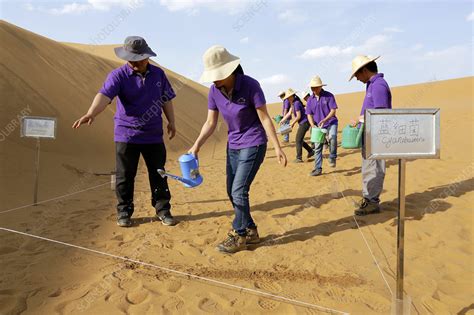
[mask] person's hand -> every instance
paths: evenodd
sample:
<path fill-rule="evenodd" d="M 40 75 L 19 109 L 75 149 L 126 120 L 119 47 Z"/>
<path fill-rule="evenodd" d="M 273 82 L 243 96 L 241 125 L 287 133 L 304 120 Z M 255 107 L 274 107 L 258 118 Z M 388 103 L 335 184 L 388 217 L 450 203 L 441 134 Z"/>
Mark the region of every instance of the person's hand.
<path fill-rule="evenodd" d="M 358 125 L 359 121 L 354 119 L 353 118 L 350 122 L 350 124 L 352 127 L 356 127 Z"/>
<path fill-rule="evenodd" d="M 285 120 L 281 120 L 279 123 L 280 127 L 281 126 L 287 121 Z"/>
<path fill-rule="evenodd" d="M 167 130 L 169 137 L 170 140 L 175 137 L 176 131 L 176 129 L 174 123 L 168 123 L 167 128 Z"/>
<path fill-rule="evenodd" d="M 324 126 L 325 122 L 323 119 L 318 125 L 319 128 L 322 128 Z"/>
<path fill-rule="evenodd" d="M 194 155 L 193 156 L 197 159 L 198 157 L 198 153 L 200 149 L 195 145 L 197 144 L 195 144 L 188 150 L 188 154 Z"/>
<path fill-rule="evenodd" d="M 282 164 L 285 168 L 287 164 L 287 158 L 285 154 L 281 148 L 275 148 L 276 157 L 279 164 Z"/>
<path fill-rule="evenodd" d="M 94 119 L 93 115 L 87 114 L 81 117 L 81 118 L 77 120 L 73 123 L 72 128 L 75 129 L 79 128 L 82 124 L 86 124 L 90 125 L 93 123 Z"/>

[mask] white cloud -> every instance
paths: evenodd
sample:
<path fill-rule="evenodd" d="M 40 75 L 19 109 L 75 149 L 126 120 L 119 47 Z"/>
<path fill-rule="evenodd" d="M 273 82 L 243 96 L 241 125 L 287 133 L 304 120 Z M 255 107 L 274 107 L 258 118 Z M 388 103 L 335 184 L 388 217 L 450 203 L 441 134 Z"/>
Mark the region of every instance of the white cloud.
<path fill-rule="evenodd" d="M 424 57 L 431 59 L 449 59 L 453 58 L 454 59 L 458 58 L 466 53 L 467 50 L 465 46 L 452 46 L 447 48 L 439 50 L 425 52 Z"/>
<path fill-rule="evenodd" d="M 108 11 L 114 7 L 132 8 L 136 8 L 142 6 L 145 0 L 87 0 L 87 2 L 78 3 L 74 2 L 64 4 L 60 7 L 50 8 L 46 8 L 38 6 L 36 7 L 29 3 L 25 4 L 25 8 L 30 11 L 37 11 L 44 12 L 56 15 L 73 14 L 80 14 L 85 12 L 94 10 L 99 11 Z"/>
<path fill-rule="evenodd" d="M 283 84 L 289 82 L 289 77 L 284 74 L 276 74 L 269 77 L 264 78 L 260 80 L 260 83 L 270 85 L 274 85 Z"/>
<path fill-rule="evenodd" d="M 301 23 L 306 21 L 307 20 L 307 16 L 303 13 L 299 11 L 290 9 L 282 12 L 278 14 L 278 19 L 285 22 L 290 23 Z"/>
<path fill-rule="evenodd" d="M 384 30 L 384 32 L 393 33 L 401 33 L 405 31 L 403 30 L 398 27 L 386 27 L 382 30 Z"/>
<path fill-rule="evenodd" d="M 466 17 L 466 21 L 474 21 L 474 11 L 472 12 Z"/>
<path fill-rule="evenodd" d="M 254 1 L 250 0 L 228 0 L 224 1 L 202 0 L 160 0 L 160 4 L 165 7 L 171 12 L 184 11 L 192 14 L 196 14 L 200 9 L 208 9 L 214 11 L 221 11 L 226 12 L 232 15 L 236 14 L 244 10 L 250 6 Z"/>
<path fill-rule="evenodd" d="M 371 37 L 366 40 L 362 45 L 358 46 L 349 46 L 345 47 L 335 46 L 324 46 L 305 50 L 301 55 L 297 57 L 304 59 L 314 59 L 330 57 L 346 56 L 350 55 L 361 54 L 374 54 L 381 51 L 382 47 L 387 44 L 390 38 L 389 36 L 379 34 Z"/>
<path fill-rule="evenodd" d="M 247 44 L 249 41 L 249 37 L 245 37 L 241 39 L 240 38 L 240 43 L 245 44 Z"/>

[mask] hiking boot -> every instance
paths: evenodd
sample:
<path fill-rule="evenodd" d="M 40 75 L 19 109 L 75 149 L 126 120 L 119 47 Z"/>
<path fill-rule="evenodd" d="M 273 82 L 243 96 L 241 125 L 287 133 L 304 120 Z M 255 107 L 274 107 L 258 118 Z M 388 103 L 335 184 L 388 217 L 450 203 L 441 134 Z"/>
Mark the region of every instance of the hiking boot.
<path fill-rule="evenodd" d="M 308 175 L 313 176 L 320 176 L 322 173 L 322 169 L 315 169 Z"/>
<path fill-rule="evenodd" d="M 303 160 L 298 158 L 293 161 L 295 163 L 303 163 Z"/>
<path fill-rule="evenodd" d="M 220 244 L 216 247 L 217 250 L 224 253 L 235 253 L 242 250 L 245 250 L 247 246 L 246 245 L 246 236 L 241 236 L 237 234 L 234 230 L 233 230 L 228 233 L 228 237 Z"/>
<path fill-rule="evenodd" d="M 162 215 L 157 215 L 157 218 L 161 221 L 163 225 L 168 226 L 173 226 L 177 224 L 178 223 L 176 219 L 169 213 L 166 213 Z"/>
<path fill-rule="evenodd" d="M 336 159 L 334 158 L 329 158 L 329 166 L 332 167 L 336 167 Z"/>
<path fill-rule="evenodd" d="M 128 217 L 124 217 L 126 218 L 119 218 L 117 221 L 117 225 L 121 227 L 130 227 L 132 226 L 132 222 L 130 218 Z"/>
<path fill-rule="evenodd" d="M 258 232 L 257 227 L 253 228 L 248 228 L 246 229 L 247 233 L 246 238 L 246 244 L 257 244 L 261 241 L 260 240 Z"/>
<path fill-rule="evenodd" d="M 378 203 L 371 202 L 365 198 L 362 198 L 358 205 L 359 208 L 353 213 L 358 216 L 362 216 L 371 214 L 378 213 L 380 212 L 380 208 Z"/>

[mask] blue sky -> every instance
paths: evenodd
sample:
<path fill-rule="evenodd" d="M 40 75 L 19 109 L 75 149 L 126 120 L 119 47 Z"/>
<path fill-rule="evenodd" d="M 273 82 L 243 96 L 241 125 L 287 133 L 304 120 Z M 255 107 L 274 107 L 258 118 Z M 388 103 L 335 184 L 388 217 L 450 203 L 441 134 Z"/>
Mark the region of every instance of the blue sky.
<path fill-rule="evenodd" d="M 8 1 L 3 0 L 0 4 L 1 19 L 58 41 L 63 41 L 93 44 L 120 44 L 127 35 L 142 35 L 158 55 L 156 61 L 174 71 L 197 81 L 202 70 L 202 54 L 212 44 L 222 44 L 241 59 L 245 72 L 261 82 L 269 103 L 278 101 L 276 93 L 289 87 L 299 91 L 306 88 L 311 76 L 319 74 L 327 85 L 327 90 L 337 93 L 344 93 L 364 90 L 364 86 L 355 80 L 348 82 L 352 58 L 358 54 L 379 55 L 379 71 L 384 73 L 387 80 L 392 86 L 469 76 L 473 76 L 473 42 L 474 10 L 472 1 L 350 1 L 242 0 L 236 1 L 186 0 L 114 0 Z"/>

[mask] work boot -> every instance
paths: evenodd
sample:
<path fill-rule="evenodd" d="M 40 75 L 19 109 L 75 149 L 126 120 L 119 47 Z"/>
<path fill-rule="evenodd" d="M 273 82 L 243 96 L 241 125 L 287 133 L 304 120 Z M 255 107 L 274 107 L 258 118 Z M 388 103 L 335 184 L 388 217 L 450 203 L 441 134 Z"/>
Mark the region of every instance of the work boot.
<path fill-rule="evenodd" d="M 228 237 L 220 244 L 216 247 L 217 250 L 224 253 L 235 253 L 242 250 L 245 250 L 247 246 L 246 245 L 246 235 L 242 236 L 237 234 L 234 230 L 232 230 L 228 233 Z"/>

